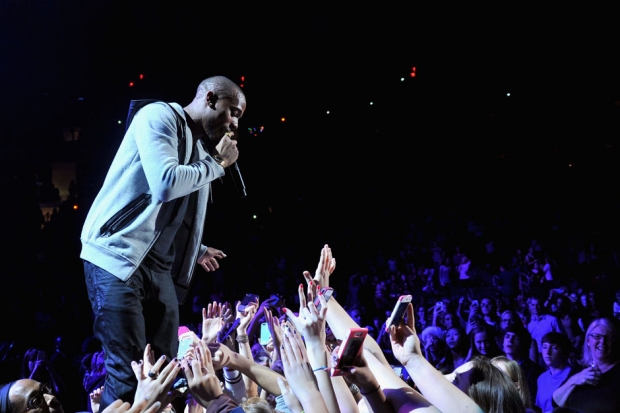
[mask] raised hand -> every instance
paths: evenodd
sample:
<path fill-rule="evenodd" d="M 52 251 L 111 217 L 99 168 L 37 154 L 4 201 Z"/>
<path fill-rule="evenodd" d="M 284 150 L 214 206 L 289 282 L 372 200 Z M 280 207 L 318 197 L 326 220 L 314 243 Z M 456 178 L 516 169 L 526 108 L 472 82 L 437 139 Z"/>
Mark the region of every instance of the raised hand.
<path fill-rule="evenodd" d="M 398 326 L 394 325 L 390 327 L 389 332 L 392 350 L 393 354 L 404 366 L 413 358 L 417 356 L 423 356 L 420 347 L 420 341 L 415 331 L 415 324 L 413 306 L 410 302 L 407 308 L 407 316 L 402 320 Z"/>
<path fill-rule="evenodd" d="M 245 306 L 244 311 L 239 311 L 240 301 L 236 304 L 236 318 L 240 320 L 239 325 L 237 328 L 238 333 L 243 331 L 243 334 L 247 334 L 247 329 L 250 323 L 255 315 L 258 308 L 258 302 L 252 302 Z"/>
<path fill-rule="evenodd" d="M 312 300 L 306 306 L 305 301 L 300 300 L 300 305 L 299 314 L 297 317 L 290 309 L 284 309 L 287 315 L 289 320 L 297 331 L 302 335 L 308 344 L 318 345 L 323 348 L 326 339 L 325 320 L 327 309 L 326 302 L 322 294 L 319 293 L 319 298 L 321 301 L 321 310 L 318 311 Z M 300 299 L 303 294 L 303 290 L 300 294 Z"/>
<path fill-rule="evenodd" d="M 308 359 L 305 346 L 299 334 L 295 333 L 289 329 L 285 332 L 283 337 L 282 362 L 284 372 L 291 389 L 298 399 L 303 400 L 308 399 L 308 392 L 318 392 L 318 387 L 315 376 Z"/>
<path fill-rule="evenodd" d="M 329 278 L 335 269 L 336 263 L 335 257 L 333 258 L 331 249 L 326 243 L 321 251 L 321 256 L 313 278 L 309 271 L 304 271 L 303 275 L 309 286 L 312 280 L 312 288 L 314 295 L 316 293 L 317 286 L 329 287 Z"/>
<path fill-rule="evenodd" d="M 286 405 L 292 413 L 302 413 L 304 410 L 299 401 L 295 395 L 291 390 L 285 378 L 283 377 L 277 379 L 277 382 Z"/>
<path fill-rule="evenodd" d="M 189 391 L 193 398 L 199 402 L 203 406 L 207 406 L 208 402 L 218 397 L 223 393 L 219 379 L 215 373 L 215 369 L 212 363 L 212 358 L 210 350 L 203 341 L 201 344 L 194 348 L 195 353 L 195 357 L 191 359 L 185 359 L 182 361 L 186 379 L 188 384 Z"/>
<path fill-rule="evenodd" d="M 202 340 L 208 344 L 216 341 L 218 332 L 224 325 L 224 321 L 222 315 L 222 304 L 218 303 L 214 301 L 212 304 L 208 304 L 207 309 L 203 308 L 202 338 Z"/>
<path fill-rule="evenodd" d="M 350 367 L 341 368 L 343 375 L 347 377 L 348 380 L 355 384 L 361 389 L 373 389 L 377 387 L 378 382 L 367 363 L 364 352 L 369 350 L 365 350 L 360 353 L 360 357 L 356 358 L 352 366 Z M 340 346 L 336 346 L 332 352 L 332 366 L 337 366 L 339 361 L 338 354 Z"/>
<path fill-rule="evenodd" d="M 271 338 L 277 355 L 277 359 L 281 359 L 281 353 L 282 337 L 283 333 L 279 318 L 273 316 L 272 312 L 266 308 L 265 313 L 265 319 L 268 324 L 269 330 L 271 334 Z"/>
<path fill-rule="evenodd" d="M 157 361 L 153 363 L 153 353 L 149 345 L 146 345 L 144 353 L 144 359 L 139 362 L 132 361 L 131 365 L 138 382 L 137 389 L 135 395 L 135 401 L 148 400 L 147 406 L 151 406 L 154 402 L 159 401 L 164 407 L 177 395 L 173 392 L 169 392 L 179 372 L 181 367 L 178 361 L 174 359 L 160 371 L 163 365 L 166 360 L 166 356 L 161 356 Z"/>
<path fill-rule="evenodd" d="M 224 324 L 227 325 L 230 323 L 232 323 L 235 318 L 235 313 L 233 313 L 230 303 L 226 302 L 221 307 L 221 316 Z"/>

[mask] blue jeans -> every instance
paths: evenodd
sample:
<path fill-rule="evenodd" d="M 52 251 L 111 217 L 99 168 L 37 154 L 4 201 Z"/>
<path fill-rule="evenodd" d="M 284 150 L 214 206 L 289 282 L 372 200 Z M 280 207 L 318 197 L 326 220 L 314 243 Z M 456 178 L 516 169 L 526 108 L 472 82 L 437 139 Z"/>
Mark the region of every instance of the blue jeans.
<path fill-rule="evenodd" d="M 178 340 L 179 308 L 171 273 L 157 273 L 143 266 L 139 267 L 125 283 L 112 274 L 87 261 L 84 261 L 85 280 L 94 318 L 93 333 L 100 340 L 105 351 L 105 365 L 107 373 L 100 411 L 118 399 L 132 403 L 138 383 L 130 362 L 142 360 L 146 344 L 150 343 L 156 359 L 165 354 L 168 361 L 177 356 Z"/>

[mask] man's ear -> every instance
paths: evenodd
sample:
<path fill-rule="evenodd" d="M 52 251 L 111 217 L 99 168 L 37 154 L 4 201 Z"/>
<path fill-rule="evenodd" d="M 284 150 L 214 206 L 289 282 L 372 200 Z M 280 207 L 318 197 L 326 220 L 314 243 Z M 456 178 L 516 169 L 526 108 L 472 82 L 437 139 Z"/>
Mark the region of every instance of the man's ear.
<path fill-rule="evenodd" d="M 218 99 L 217 95 L 212 92 L 213 91 L 208 91 L 206 95 L 206 98 L 207 104 L 211 109 L 215 110 L 215 106 Z"/>

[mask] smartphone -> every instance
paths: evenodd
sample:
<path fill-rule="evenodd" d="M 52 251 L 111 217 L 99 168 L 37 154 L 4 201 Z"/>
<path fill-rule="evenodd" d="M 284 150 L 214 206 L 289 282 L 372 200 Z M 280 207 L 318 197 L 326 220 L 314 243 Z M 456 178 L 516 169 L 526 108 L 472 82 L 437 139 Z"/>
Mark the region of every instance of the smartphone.
<path fill-rule="evenodd" d="M 438 301 L 440 302 L 436 302 L 436 308 L 439 310 L 443 311 L 444 309 L 444 302 L 442 301 Z"/>
<path fill-rule="evenodd" d="M 363 344 L 368 332 L 368 328 L 351 328 L 347 330 L 346 335 L 339 348 L 338 355 L 338 364 L 331 369 L 331 376 L 339 376 L 343 374 L 342 369 L 344 368 L 353 366 L 355 361 L 359 356 L 363 349 Z"/>
<path fill-rule="evenodd" d="M 479 301 L 477 300 L 472 300 L 471 303 L 472 305 L 479 306 Z"/>
<path fill-rule="evenodd" d="M 403 317 L 406 311 L 407 307 L 412 300 L 412 295 L 401 295 L 398 299 L 390 316 L 386 324 L 386 330 L 387 332 L 392 325 L 397 325 Z"/>
<path fill-rule="evenodd" d="M 261 325 L 259 343 L 262 345 L 266 345 L 269 341 L 271 339 L 271 335 L 268 324 L 267 322 L 263 322 Z"/>
<path fill-rule="evenodd" d="M 190 349 L 193 341 L 191 337 L 187 337 L 179 340 L 179 345 L 177 354 L 177 358 L 180 359 L 184 357 L 189 349 Z M 190 331 L 188 327 L 184 326 L 180 326 L 178 329 L 178 335 L 180 336 L 185 333 Z"/>
<path fill-rule="evenodd" d="M 238 311 L 240 312 L 244 312 L 247 305 L 253 302 L 257 302 L 259 298 L 259 296 L 255 294 L 249 294 L 248 292 L 242 300 L 239 306 Z"/>
<path fill-rule="evenodd" d="M 329 287 L 323 287 L 322 289 L 321 287 L 321 291 L 327 303 L 332 296 L 334 291 L 333 288 Z M 319 296 L 317 294 L 317 297 L 315 297 L 314 303 L 317 309 L 317 311 L 320 311 L 321 307 Z"/>

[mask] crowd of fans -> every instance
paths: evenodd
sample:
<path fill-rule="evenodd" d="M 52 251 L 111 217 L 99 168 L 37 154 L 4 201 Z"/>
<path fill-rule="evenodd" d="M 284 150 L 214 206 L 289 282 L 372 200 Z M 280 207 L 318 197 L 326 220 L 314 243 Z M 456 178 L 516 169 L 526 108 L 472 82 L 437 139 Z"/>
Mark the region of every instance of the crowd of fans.
<path fill-rule="evenodd" d="M 191 302 L 182 308 L 181 323 L 189 328 L 194 348 L 183 358 L 158 361 L 147 346 L 142 362 L 134 368 L 140 385 L 134 405 L 117 403 L 105 411 L 227 411 L 241 407 L 244 411 L 287 412 L 442 411 L 527 412 L 612 412 L 620 404 L 617 323 L 620 318 L 620 250 L 615 242 L 602 242 L 596 233 L 570 235 L 571 228 L 557 217 L 536 230 L 496 218 L 485 220 L 451 214 L 436 216 L 428 213 L 409 221 L 387 215 L 366 226 L 363 241 L 355 228 L 344 234 L 325 233 L 335 239 L 334 250 L 342 249 L 336 270 L 330 247 L 324 246 L 315 275 L 304 274 L 306 257 L 316 253 L 317 238 L 308 240 L 308 252 L 286 248 L 286 234 L 268 259 L 255 250 L 246 263 L 227 263 L 216 274 L 201 278 L 194 287 Z M 76 248 L 80 215 L 66 206 L 28 230 L 45 248 L 32 247 L 36 253 L 4 290 L 5 331 L 0 344 L 1 382 L 12 384 L 13 394 L 31 394 L 6 411 L 27 411 L 47 402 L 50 410 L 98 413 L 98 399 L 105 380 L 104 351 L 91 334 L 90 308 L 80 276 L 80 264 L 57 258 Z M 352 326 L 369 330 L 362 354 L 343 376 L 329 377 L 341 341 Z M 402 322 L 393 327 L 384 325 L 400 295 L 412 295 L 412 304 Z M 236 304 L 246 292 L 258 293 L 260 301 L 238 312 Z M 219 343 L 217 337 L 238 317 L 240 324 L 227 339 Z M 267 322 L 272 337 L 268 343 L 259 343 L 260 325 Z M 334 295 L 327 303 L 321 297 L 317 285 L 334 287 Z M 154 380 L 146 374 L 153 369 L 160 373 Z M 26 260 L 22 250 L 13 259 Z M 185 383 L 164 376 L 185 377 Z M 315 298 L 325 307 L 317 312 Z"/>

